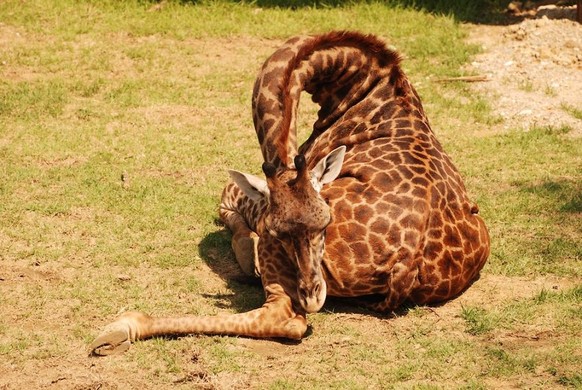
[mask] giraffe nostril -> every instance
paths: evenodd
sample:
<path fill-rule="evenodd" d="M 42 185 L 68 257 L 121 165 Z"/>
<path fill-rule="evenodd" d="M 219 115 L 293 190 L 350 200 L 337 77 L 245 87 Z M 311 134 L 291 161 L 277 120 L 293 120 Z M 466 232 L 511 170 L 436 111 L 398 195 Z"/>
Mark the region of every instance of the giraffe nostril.
<path fill-rule="evenodd" d="M 314 280 L 308 283 L 308 286 L 304 285 L 298 288 L 299 301 L 304 310 L 308 313 L 314 313 L 320 310 L 323 305 L 325 301 L 326 296 L 327 288 L 325 281 L 319 278 L 317 281 Z"/>
<path fill-rule="evenodd" d="M 313 295 L 316 296 L 318 296 L 321 291 L 321 283 L 318 282 L 314 287 L 313 291 Z"/>
<path fill-rule="evenodd" d="M 317 298 L 320 294 L 322 290 L 322 286 L 321 282 L 317 282 L 312 285 L 313 286 L 308 287 L 302 286 L 298 288 L 298 292 L 300 297 L 306 299 L 310 299 Z"/>

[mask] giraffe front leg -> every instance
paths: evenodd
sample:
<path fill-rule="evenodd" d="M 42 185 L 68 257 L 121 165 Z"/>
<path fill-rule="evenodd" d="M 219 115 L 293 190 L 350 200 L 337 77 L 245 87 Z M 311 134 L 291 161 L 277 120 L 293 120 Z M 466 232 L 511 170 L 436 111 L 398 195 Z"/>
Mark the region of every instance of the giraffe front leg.
<path fill-rule="evenodd" d="M 245 225 L 243 225 L 244 221 L 240 222 L 235 229 L 230 228 L 233 234 L 231 244 L 236 259 L 244 273 L 249 276 L 260 277 L 260 270 L 258 256 L 258 248 L 259 236 Z M 231 212 L 232 214 L 227 217 L 231 223 L 234 219 L 242 219 L 238 214 Z M 223 213 L 221 211 L 221 216 L 228 213 Z"/>
<path fill-rule="evenodd" d="M 265 288 L 267 295 L 266 303 L 260 308 L 243 313 L 212 316 L 153 317 L 137 312 L 130 312 L 122 314 L 116 321 L 106 326 L 103 331 L 90 345 L 91 354 L 102 356 L 125 352 L 130 347 L 132 342 L 153 337 L 166 336 L 183 336 L 195 334 L 241 336 L 257 338 L 284 338 L 298 340 L 302 338 L 308 328 L 305 313 L 294 311 L 291 299 L 280 285 L 272 284 Z"/>
<path fill-rule="evenodd" d="M 285 338 L 297 340 L 301 339 L 307 330 L 306 313 L 298 302 L 296 282 L 296 270 L 285 256 L 280 242 L 264 235 L 261 240 L 259 250 L 262 273 L 261 277 L 267 299 L 260 308 L 243 313 L 212 316 L 189 316 L 165 318 L 151 317 L 142 313 L 132 312 L 123 314 L 114 322 L 106 327 L 90 346 L 93 355 L 106 355 L 126 351 L 135 340 L 161 336 L 182 336 L 195 334 L 243 336 L 257 338 Z"/>
<path fill-rule="evenodd" d="M 148 316 L 142 313 L 136 312 L 128 312 L 122 314 L 116 321 L 107 325 L 94 341 L 90 344 L 90 350 L 92 355 L 98 355 L 102 356 L 122 353 L 128 350 L 133 342 L 140 338 L 140 324 L 144 322 L 148 321 Z"/>

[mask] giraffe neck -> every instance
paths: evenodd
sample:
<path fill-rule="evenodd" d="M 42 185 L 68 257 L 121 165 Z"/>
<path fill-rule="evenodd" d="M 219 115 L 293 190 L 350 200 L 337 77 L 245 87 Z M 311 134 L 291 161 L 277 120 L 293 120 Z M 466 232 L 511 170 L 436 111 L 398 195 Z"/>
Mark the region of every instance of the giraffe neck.
<path fill-rule="evenodd" d="M 398 65 L 399 57 L 376 38 L 355 33 L 336 32 L 316 37 L 300 37 L 291 39 L 265 62 L 254 87 L 253 96 L 253 118 L 264 160 L 279 166 L 293 167 L 293 158 L 297 153 L 296 121 L 299 98 L 302 90 L 312 94 L 312 100 L 321 106 L 315 123 L 312 137 L 322 133 L 349 109 L 365 98 L 380 80 L 387 79 L 404 80 Z"/>

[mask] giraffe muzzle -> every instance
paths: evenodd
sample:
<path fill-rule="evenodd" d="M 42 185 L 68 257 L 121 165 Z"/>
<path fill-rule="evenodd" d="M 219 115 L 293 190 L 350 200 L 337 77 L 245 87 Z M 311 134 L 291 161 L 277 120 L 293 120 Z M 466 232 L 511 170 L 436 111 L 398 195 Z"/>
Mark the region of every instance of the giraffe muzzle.
<path fill-rule="evenodd" d="M 326 283 L 322 278 L 318 280 L 314 280 L 310 283 L 306 284 L 300 282 L 299 284 L 298 293 L 299 301 L 303 309 L 308 313 L 315 313 L 319 311 L 324 305 L 327 293 L 327 288 Z"/>

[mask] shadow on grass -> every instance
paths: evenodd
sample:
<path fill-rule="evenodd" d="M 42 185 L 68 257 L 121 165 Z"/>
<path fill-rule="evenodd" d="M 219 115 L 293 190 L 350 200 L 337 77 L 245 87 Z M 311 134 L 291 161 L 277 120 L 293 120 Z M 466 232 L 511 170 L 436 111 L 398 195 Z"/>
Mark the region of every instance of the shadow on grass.
<path fill-rule="evenodd" d="M 340 0 L 253 0 L 246 2 L 260 8 L 285 8 L 293 10 L 303 8 L 331 8 L 349 6 L 354 4 L 381 3 L 390 8 L 408 8 L 425 11 L 439 15 L 450 15 L 459 21 L 463 22 L 505 24 L 517 22 L 523 19 L 509 18 L 503 13 L 510 0 L 476 0 L 472 1 L 460 0 Z M 181 0 L 182 3 L 198 4 L 203 2 L 203 0 Z M 245 3 L 245 1 L 237 0 L 224 0 L 234 3 Z"/>
<path fill-rule="evenodd" d="M 234 293 L 224 294 L 203 294 L 204 297 L 215 301 L 216 307 L 231 308 L 238 312 L 245 312 L 260 307 L 264 302 L 264 293 L 259 279 L 250 277 L 245 275 L 240 268 L 235 258 L 230 245 L 231 239 L 231 235 L 228 230 L 222 229 L 207 235 L 199 244 L 199 255 L 211 269 L 215 273 L 227 283 L 227 287 Z"/>
<path fill-rule="evenodd" d="M 565 213 L 582 213 L 582 184 L 576 180 L 548 180 L 538 184 L 534 184 L 524 185 L 520 188 L 520 192 L 532 194 L 549 200 L 556 205 L 556 210 Z"/>

